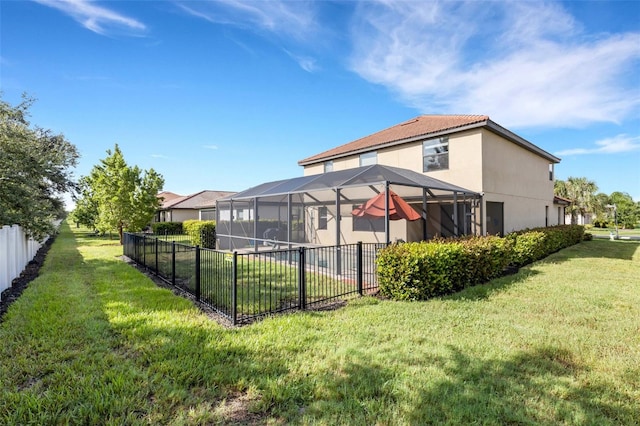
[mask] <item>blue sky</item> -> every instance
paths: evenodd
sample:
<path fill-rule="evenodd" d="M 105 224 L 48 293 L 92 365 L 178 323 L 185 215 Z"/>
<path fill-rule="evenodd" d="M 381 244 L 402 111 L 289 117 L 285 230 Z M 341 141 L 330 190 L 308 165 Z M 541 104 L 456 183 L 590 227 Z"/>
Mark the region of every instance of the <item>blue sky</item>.
<path fill-rule="evenodd" d="M 165 177 L 165 189 L 184 195 L 205 189 L 242 190 L 260 183 L 302 175 L 296 161 L 422 114 L 482 114 L 562 159 L 555 172 L 558 179 L 582 175 L 596 182 L 602 192 L 624 191 L 640 202 L 640 1 L 515 2 L 489 1 L 392 2 L 388 1 L 311 2 L 172 1 L 1 1 L 0 2 L 0 82 L 4 100 L 16 104 L 24 91 L 38 99 L 32 110 L 32 122 L 61 133 L 79 148 L 82 157 L 75 176 L 85 175 L 118 142 L 128 162 L 146 169 L 153 167 Z"/>

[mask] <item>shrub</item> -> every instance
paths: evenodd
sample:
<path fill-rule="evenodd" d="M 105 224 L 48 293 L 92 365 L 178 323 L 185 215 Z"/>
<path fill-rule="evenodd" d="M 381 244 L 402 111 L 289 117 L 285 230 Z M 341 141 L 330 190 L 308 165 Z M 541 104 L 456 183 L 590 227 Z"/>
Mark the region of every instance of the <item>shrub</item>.
<path fill-rule="evenodd" d="M 178 235 L 183 233 L 183 226 L 182 222 L 158 222 L 156 223 L 152 223 L 151 227 L 154 234 L 161 235 Z"/>
<path fill-rule="evenodd" d="M 379 253 L 377 265 L 380 293 L 397 300 L 423 300 L 436 296 L 453 292 L 455 279 L 466 274 L 461 259 L 463 255 L 463 246 L 459 243 L 422 242 L 418 243 L 403 243 L 390 245 Z"/>
<path fill-rule="evenodd" d="M 467 275 L 464 282 L 465 286 L 480 284 L 488 281 L 501 275 L 506 267 L 510 264 L 512 256 L 513 244 L 511 240 L 494 236 L 480 237 L 476 236 L 474 237 L 465 238 L 462 242 L 465 249 L 465 259 L 467 266 Z"/>
<path fill-rule="evenodd" d="M 517 266 L 521 266 L 541 259 L 561 249 L 578 243 L 583 240 L 584 232 L 584 227 L 580 225 L 557 225 L 559 226 L 530 229 L 511 233 L 504 237 L 513 241 L 513 252 L 512 263 Z"/>
<path fill-rule="evenodd" d="M 399 300 L 423 300 L 433 297 L 452 293 L 468 286 L 483 283 L 501 275 L 511 258 L 511 242 L 498 237 L 470 237 L 462 239 L 438 240 L 427 242 L 394 244 L 380 251 L 377 262 L 379 286 L 381 294 Z"/>
<path fill-rule="evenodd" d="M 554 252 L 579 242 L 584 238 L 584 228 L 579 225 L 562 225 L 553 227 L 539 228 L 511 233 L 504 238 L 493 236 L 481 237 L 475 236 L 456 239 L 443 239 L 426 242 L 393 244 L 381 250 L 377 260 L 377 270 L 380 291 L 382 295 L 398 300 L 423 300 L 436 296 L 449 294 L 469 286 L 484 283 L 502 275 L 506 267 L 511 265 L 521 266 L 543 258 Z"/>
<path fill-rule="evenodd" d="M 192 244 L 198 246 L 205 248 L 210 248 L 214 249 L 216 245 L 216 221 L 209 221 L 190 220 L 183 222 L 183 230 L 190 238 Z"/>

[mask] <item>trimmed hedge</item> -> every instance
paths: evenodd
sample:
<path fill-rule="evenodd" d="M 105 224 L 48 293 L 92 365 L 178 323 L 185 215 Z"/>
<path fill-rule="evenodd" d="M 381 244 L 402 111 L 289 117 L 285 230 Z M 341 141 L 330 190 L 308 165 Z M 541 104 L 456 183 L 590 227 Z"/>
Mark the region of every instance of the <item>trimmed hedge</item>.
<path fill-rule="evenodd" d="M 151 225 L 153 233 L 159 235 L 175 235 L 183 233 L 183 226 L 182 222 L 158 222 L 156 223 L 152 223 Z"/>
<path fill-rule="evenodd" d="M 466 287 L 484 283 L 503 275 L 507 267 L 511 265 L 518 267 L 543 258 L 552 253 L 581 241 L 584 235 L 584 227 L 577 225 L 563 225 L 553 227 L 532 229 L 509 234 L 503 238 L 495 236 L 434 240 L 426 242 L 393 244 L 381 250 L 377 260 L 377 270 L 380 294 L 398 300 L 423 300 L 460 291 Z"/>
<path fill-rule="evenodd" d="M 471 285 L 478 284 L 500 276 L 510 260 L 511 244 L 508 240 L 493 236 L 487 237 L 474 237 L 462 239 L 440 240 L 416 243 L 403 243 L 390 245 L 379 253 L 377 264 L 379 287 L 382 295 L 399 300 L 423 300 L 433 297 L 453 293 Z"/>
<path fill-rule="evenodd" d="M 183 222 L 183 228 L 185 233 L 190 237 L 191 243 L 195 246 L 199 246 L 205 248 L 215 249 L 216 245 L 216 222 L 214 221 L 187 220 Z"/>
<path fill-rule="evenodd" d="M 505 238 L 513 241 L 514 245 L 512 263 L 516 266 L 522 266 L 541 259 L 561 249 L 578 243 L 585 238 L 584 227 L 580 225 L 559 225 L 554 227 L 538 228 L 510 233 Z"/>

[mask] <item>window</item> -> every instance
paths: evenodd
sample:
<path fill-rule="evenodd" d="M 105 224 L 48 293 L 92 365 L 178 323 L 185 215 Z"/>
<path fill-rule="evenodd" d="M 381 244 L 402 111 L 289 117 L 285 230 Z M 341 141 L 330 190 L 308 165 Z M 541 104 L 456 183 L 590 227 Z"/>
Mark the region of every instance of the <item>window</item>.
<path fill-rule="evenodd" d="M 385 232 L 385 218 L 377 218 L 361 217 L 353 216 L 352 227 L 353 232 L 354 231 L 379 232 Z M 362 206 L 360 205 L 353 205 L 352 210 Z"/>
<path fill-rule="evenodd" d="M 318 229 L 321 230 L 326 230 L 327 228 L 328 216 L 328 211 L 327 207 L 319 207 L 318 214 Z"/>
<path fill-rule="evenodd" d="M 448 137 L 441 137 L 423 142 L 423 172 L 426 172 L 440 170 L 445 170 L 449 168 L 449 146 Z"/>
<path fill-rule="evenodd" d="M 324 173 L 331 172 L 333 171 L 333 162 L 331 159 L 330 161 L 326 161 L 324 164 Z"/>
<path fill-rule="evenodd" d="M 552 181 L 554 180 L 554 166 L 552 162 L 550 165 L 549 163 L 549 180 Z"/>
<path fill-rule="evenodd" d="M 244 221 L 244 210 L 237 210 L 236 213 L 237 215 L 236 220 L 242 221 L 243 219 Z"/>
<path fill-rule="evenodd" d="M 374 151 L 372 152 L 368 152 L 360 155 L 360 167 L 364 166 L 373 165 L 377 164 L 377 153 L 378 152 Z"/>

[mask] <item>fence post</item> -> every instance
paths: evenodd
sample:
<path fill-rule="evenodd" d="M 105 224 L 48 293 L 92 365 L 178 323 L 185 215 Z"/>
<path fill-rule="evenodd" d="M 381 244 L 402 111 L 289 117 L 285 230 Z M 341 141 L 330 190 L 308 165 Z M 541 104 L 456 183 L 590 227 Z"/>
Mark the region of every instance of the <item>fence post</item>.
<path fill-rule="evenodd" d="M 155 269 L 155 275 L 158 275 L 159 270 L 158 265 L 158 238 L 155 238 Z"/>
<path fill-rule="evenodd" d="M 172 241 L 172 255 L 171 259 L 172 265 L 171 263 L 172 271 L 172 285 L 175 286 L 175 282 L 176 262 L 176 256 L 175 245 L 175 241 Z"/>
<path fill-rule="evenodd" d="M 363 246 L 361 241 L 358 241 L 356 247 L 356 264 L 357 272 L 356 270 L 357 276 L 357 290 L 359 295 L 362 296 L 363 294 Z"/>
<path fill-rule="evenodd" d="M 147 268 L 146 257 L 147 235 L 146 237 L 146 235 L 142 237 L 143 243 L 143 264 L 145 268 Z"/>
<path fill-rule="evenodd" d="M 197 301 L 200 301 L 201 286 L 200 279 L 200 246 L 196 244 L 195 261 L 195 268 L 196 266 L 195 275 L 195 296 Z"/>
<path fill-rule="evenodd" d="M 232 324 L 235 325 L 237 324 L 237 258 L 238 260 L 237 252 L 233 251 L 232 270 L 232 292 L 231 296 L 232 300 L 231 299 L 232 304 L 231 308 Z"/>
<path fill-rule="evenodd" d="M 299 247 L 298 252 L 299 257 L 298 262 L 298 298 L 299 296 L 298 304 L 301 310 L 306 310 L 306 276 L 305 272 L 306 268 L 305 253 L 305 247 Z"/>

